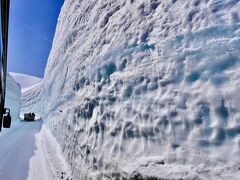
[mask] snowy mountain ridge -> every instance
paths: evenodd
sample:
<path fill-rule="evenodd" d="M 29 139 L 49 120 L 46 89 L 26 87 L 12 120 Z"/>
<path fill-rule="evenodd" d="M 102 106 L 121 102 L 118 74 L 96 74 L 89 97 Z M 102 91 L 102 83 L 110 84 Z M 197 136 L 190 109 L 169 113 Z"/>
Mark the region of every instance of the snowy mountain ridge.
<path fill-rule="evenodd" d="M 19 73 L 11 72 L 9 73 L 21 86 L 21 90 L 22 92 L 25 91 L 32 86 L 40 82 L 42 79 L 37 77 L 25 74 Z"/>
<path fill-rule="evenodd" d="M 235 0 L 228 0 L 224 1 L 216 0 L 205 1 L 169 0 L 162 1 L 154 0 L 144 1 L 124 0 L 96 1 L 66 0 L 61 11 L 52 48 L 46 69 L 44 79 L 37 88 L 30 90 L 24 95 L 26 100 L 22 105 L 26 108 L 33 108 L 41 114 L 45 122 L 57 139 L 71 168 L 76 179 L 112 179 L 136 177 L 153 177 L 173 179 L 199 179 L 218 178 L 236 179 L 240 176 L 238 172 L 240 147 L 240 101 L 238 95 L 240 88 L 239 76 L 240 58 L 240 2 Z"/>

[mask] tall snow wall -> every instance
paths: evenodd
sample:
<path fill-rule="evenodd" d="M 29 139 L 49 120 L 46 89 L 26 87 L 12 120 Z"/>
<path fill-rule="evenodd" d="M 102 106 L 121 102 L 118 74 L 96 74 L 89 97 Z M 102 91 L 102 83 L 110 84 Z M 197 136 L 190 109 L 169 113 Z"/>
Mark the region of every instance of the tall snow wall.
<path fill-rule="evenodd" d="M 43 91 L 43 119 L 56 137 L 61 146 L 65 156 L 72 168 L 73 174 L 77 179 L 100 178 L 116 179 L 122 177 L 126 178 L 142 176 L 151 177 L 159 171 L 161 178 L 201 178 L 207 171 L 206 178 L 213 177 L 218 173 L 214 168 L 230 164 L 239 164 L 240 132 L 240 35 L 240 1 L 232 0 L 219 1 L 215 0 L 163 0 L 92 0 L 88 1 L 78 0 L 65 0 L 64 4 L 59 17 L 54 41 L 45 72 Z"/>
<path fill-rule="evenodd" d="M 22 102 L 20 116 L 23 117 L 25 112 L 26 113 L 32 112 L 36 114 L 36 117 L 37 119 L 42 117 L 43 107 L 42 98 L 43 85 L 42 81 L 41 81 L 36 84 L 30 87 L 23 90 L 22 91 L 22 98 L 21 100 Z"/>
<path fill-rule="evenodd" d="M 7 73 L 6 88 L 6 93 L 5 106 L 6 108 L 10 108 L 11 112 L 11 116 L 13 121 L 19 120 L 20 111 L 21 103 L 21 88 L 19 84 L 13 79 L 13 77 L 8 74 Z"/>

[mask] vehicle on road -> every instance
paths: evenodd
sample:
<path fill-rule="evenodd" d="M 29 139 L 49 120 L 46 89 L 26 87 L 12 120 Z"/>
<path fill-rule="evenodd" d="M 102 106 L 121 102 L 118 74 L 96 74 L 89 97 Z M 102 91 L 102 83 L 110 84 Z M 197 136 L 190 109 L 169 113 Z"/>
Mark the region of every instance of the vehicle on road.
<path fill-rule="evenodd" d="M 35 119 L 35 113 L 30 113 L 32 112 L 28 113 L 25 113 L 24 116 L 24 120 L 27 121 L 34 121 Z"/>

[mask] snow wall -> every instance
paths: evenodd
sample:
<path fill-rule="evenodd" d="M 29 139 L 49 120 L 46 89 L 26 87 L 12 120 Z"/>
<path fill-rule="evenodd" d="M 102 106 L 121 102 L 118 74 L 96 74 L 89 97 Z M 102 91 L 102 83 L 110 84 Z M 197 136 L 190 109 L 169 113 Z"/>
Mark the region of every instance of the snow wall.
<path fill-rule="evenodd" d="M 11 112 L 12 121 L 19 120 L 20 111 L 21 103 L 21 88 L 19 84 L 15 81 L 11 75 L 7 74 L 6 85 L 6 93 L 5 106 L 6 108 L 10 108 Z"/>
<path fill-rule="evenodd" d="M 42 106 L 42 92 L 43 90 L 42 85 L 42 81 L 41 81 L 36 84 L 30 87 L 26 88 L 22 90 L 22 98 L 21 100 L 22 102 L 20 115 L 23 119 L 24 115 L 24 113 L 27 113 L 32 112 L 36 114 L 36 119 L 41 118 L 43 109 Z"/>
<path fill-rule="evenodd" d="M 214 177 L 227 174 L 231 170 L 230 178 L 238 173 L 240 149 L 240 38 L 240 2 L 236 0 L 167 0 L 163 1 L 157 0 L 92 0 L 88 1 L 76 0 L 65 0 L 59 17 L 54 41 L 45 72 L 42 95 L 43 119 L 56 137 L 61 146 L 65 156 L 72 168 L 73 174 L 77 179 L 102 178 L 116 179 L 121 178 L 137 177 L 186 178 L 190 179 Z"/>

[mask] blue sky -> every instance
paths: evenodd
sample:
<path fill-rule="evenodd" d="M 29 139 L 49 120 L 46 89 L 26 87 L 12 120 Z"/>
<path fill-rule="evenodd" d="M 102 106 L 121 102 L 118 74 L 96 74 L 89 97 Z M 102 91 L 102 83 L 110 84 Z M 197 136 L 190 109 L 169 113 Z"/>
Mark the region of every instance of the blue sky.
<path fill-rule="evenodd" d="M 8 72 L 15 72 L 27 74 L 39 77 L 43 77 L 44 71 L 51 48 L 57 21 L 58 16 L 60 12 L 64 0 L 11 0 L 10 12 L 9 35 L 8 65 Z"/>

